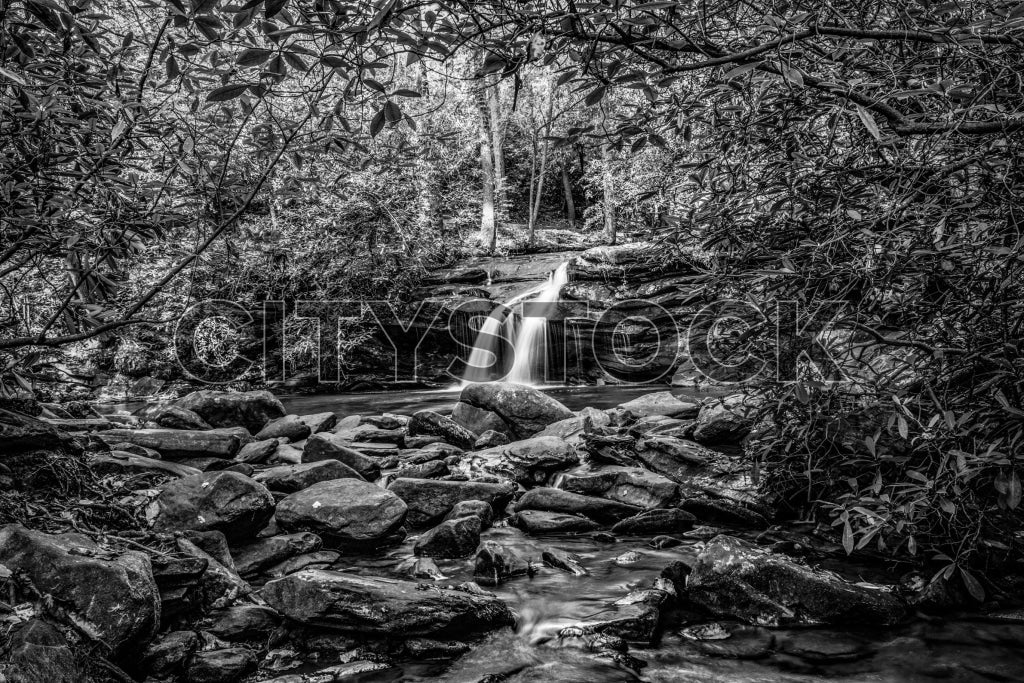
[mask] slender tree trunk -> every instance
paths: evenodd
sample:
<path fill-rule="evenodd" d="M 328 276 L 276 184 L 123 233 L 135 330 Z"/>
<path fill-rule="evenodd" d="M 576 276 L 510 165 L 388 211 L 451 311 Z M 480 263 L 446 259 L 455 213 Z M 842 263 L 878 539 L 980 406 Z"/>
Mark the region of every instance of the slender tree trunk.
<path fill-rule="evenodd" d="M 486 88 L 490 125 L 492 153 L 494 161 L 496 222 L 500 224 L 508 220 L 509 212 L 507 184 L 503 146 L 505 134 L 505 124 L 501 109 L 499 80 L 497 74 L 492 74 L 486 77 Z"/>
<path fill-rule="evenodd" d="M 606 239 L 610 245 L 615 245 L 617 240 L 615 184 L 612 169 L 612 155 L 610 144 L 605 140 L 601 147 L 602 161 L 603 210 Z M 607 100 L 601 105 L 602 119 L 602 128 L 604 128 L 607 116 Z"/>
<path fill-rule="evenodd" d="M 425 61 L 420 60 L 420 69 L 418 77 L 417 89 L 421 95 L 419 110 L 426 114 L 419 118 L 415 141 L 419 148 L 416 163 L 416 177 L 418 197 L 418 224 L 420 229 L 439 233 L 443 231 L 443 223 L 438 194 L 438 172 L 432 156 L 433 149 L 431 144 L 434 137 L 432 117 L 428 113 L 431 107 L 430 100 L 430 83 Z"/>
<path fill-rule="evenodd" d="M 572 192 L 571 182 L 567 168 L 563 165 L 561 171 L 561 176 L 566 206 L 567 219 L 570 230 L 574 230 L 576 219 L 575 205 Z"/>
<path fill-rule="evenodd" d="M 482 193 L 482 210 L 481 215 L 480 238 L 481 245 L 489 252 L 494 252 L 496 245 L 496 233 L 497 229 L 495 213 L 495 176 L 490 118 L 486 89 L 486 82 L 482 82 L 476 94 L 476 103 L 480 118 L 479 137 L 482 178 L 483 182 Z"/>
<path fill-rule="evenodd" d="M 531 192 L 533 202 L 529 208 L 529 236 L 528 240 L 530 248 L 534 245 L 536 228 L 543 192 L 544 180 L 550 143 L 545 139 L 541 148 L 539 171 L 536 181 L 536 193 Z M 553 84 L 549 79 L 547 91 L 547 99 L 543 128 L 545 136 L 550 136 L 550 130 L 552 123 L 554 98 L 553 93 Z M 535 158 L 536 156 L 536 144 L 535 146 Z"/>

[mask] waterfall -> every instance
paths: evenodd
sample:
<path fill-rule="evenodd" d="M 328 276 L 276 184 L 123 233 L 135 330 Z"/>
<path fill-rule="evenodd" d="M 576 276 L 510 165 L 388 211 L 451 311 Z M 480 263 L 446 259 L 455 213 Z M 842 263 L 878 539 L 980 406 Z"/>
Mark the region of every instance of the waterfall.
<path fill-rule="evenodd" d="M 517 295 L 491 313 L 480 328 L 463 377 L 463 385 L 474 382 L 499 380 L 506 376 L 509 381 L 531 385 L 541 383 L 544 378 L 548 347 L 547 340 L 548 323 L 546 318 L 558 300 L 562 288 L 568 280 L 568 262 L 564 262 L 549 275 L 548 281 Z M 548 303 L 552 305 L 541 310 L 543 317 L 516 315 L 512 307 L 529 299 L 536 303 Z M 511 367 L 505 373 L 499 338 L 507 340 L 515 351 Z"/>

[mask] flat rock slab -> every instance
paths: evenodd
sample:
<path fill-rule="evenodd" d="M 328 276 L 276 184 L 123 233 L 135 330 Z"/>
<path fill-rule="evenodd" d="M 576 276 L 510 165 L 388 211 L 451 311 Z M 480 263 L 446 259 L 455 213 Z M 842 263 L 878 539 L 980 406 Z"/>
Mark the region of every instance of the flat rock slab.
<path fill-rule="evenodd" d="M 329 539 L 344 543 L 373 543 L 386 541 L 398 531 L 406 517 L 407 506 L 396 494 L 366 481 L 349 478 L 321 482 L 287 496 L 277 506 L 276 518 L 279 525 L 289 531 L 310 531 Z"/>
<path fill-rule="evenodd" d="M 241 446 L 241 440 L 236 434 L 217 431 L 181 430 L 175 429 L 111 429 L 98 433 L 99 437 L 110 446 L 120 443 L 129 443 L 156 450 L 165 458 L 176 459 L 195 457 L 215 457 L 227 459 L 233 458 Z"/>
<path fill-rule="evenodd" d="M 423 479 L 399 478 L 390 483 L 389 490 L 403 500 L 409 508 L 407 521 L 410 525 L 420 527 L 430 525 L 439 521 L 447 515 L 457 503 L 472 500 L 480 500 L 489 504 L 497 511 L 502 511 L 515 494 L 515 487 L 510 483 L 505 484 L 473 481 L 455 481 Z"/>
<path fill-rule="evenodd" d="M 640 507 L 601 498 L 582 495 L 554 488 L 538 488 L 527 492 L 515 505 L 516 512 L 527 510 L 538 510 L 581 515 L 602 523 L 613 523 L 632 516 L 642 511 Z"/>
<path fill-rule="evenodd" d="M 512 516 L 511 521 L 518 528 L 530 535 L 537 535 L 553 533 L 583 533 L 595 531 L 601 528 L 599 524 L 581 515 L 561 513 L 537 510 L 522 510 Z"/>
<path fill-rule="evenodd" d="M 677 418 L 692 418 L 697 416 L 699 407 L 696 403 L 684 402 L 677 398 L 670 391 L 664 391 L 644 395 L 630 401 L 620 404 L 619 408 L 629 411 L 640 417 L 656 415 Z"/>
<path fill-rule="evenodd" d="M 323 570 L 306 570 L 269 582 L 262 591 L 262 597 L 273 607 L 288 618 L 306 625 L 329 628 L 362 634 L 384 635 L 392 637 L 417 636 L 443 633 L 452 636 L 468 635 L 509 625 L 515 620 L 504 602 L 495 597 L 434 588 L 425 589 L 418 583 L 394 579 L 369 577 Z"/>
<path fill-rule="evenodd" d="M 266 524 L 274 512 L 274 499 L 266 488 L 243 474 L 229 471 L 216 471 L 182 478 L 164 485 L 159 495 L 147 508 L 146 515 L 156 532 L 169 532 L 189 530 L 204 531 L 218 530 L 232 541 L 241 541 L 255 536 Z"/>
<path fill-rule="evenodd" d="M 292 493 L 302 490 L 320 482 L 347 478 L 363 480 L 362 476 L 353 469 L 337 460 L 324 460 L 316 462 L 276 466 L 254 474 L 254 480 L 266 486 L 269 490 L 287 493 Z"/>

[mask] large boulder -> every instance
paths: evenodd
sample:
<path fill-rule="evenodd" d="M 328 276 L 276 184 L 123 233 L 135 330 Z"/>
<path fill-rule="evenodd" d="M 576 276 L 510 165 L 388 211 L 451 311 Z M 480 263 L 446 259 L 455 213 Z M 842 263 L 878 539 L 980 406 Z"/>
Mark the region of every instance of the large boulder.
<path fill-rule="evenodd" d="M 719 535 L 706 544 L 686 580 L 686 598 L 692 603 L 717 615 L 735 618 L 757 625 L 772 626 L 787 623 L 820 624 L 840 624 L 846 626 L 867 626 L 892 625 L 902 620 L 907 612 L 905 603 L 892 593 L 883 589 L 852 583 L 831 572 L 802 565 L 790 558 L 730 536 Z"/>
<path fill-rule="evenodd" d="M 150 419 L 161 427 L 172 429 L 197 430 L 207 430 L 213 427 L 193 411 L 172 404 L 159 407 Z"/>
<path fill-rule="evenodd" d="M 243 426 L 252 434 L 259 432 L 269 421 L 285 416 L 285 411 L 281 402 L 268 391 L 230 392 L 211 390 L 200 390 L 189 394 L 175 402 L 176 406 L 190 410 L 214 427 L 228 427 Z"/>
<path fill-rule="evenodd" d="M 644 395 L 630 401 L 621 404 L 617 407 L 628 411 L 639 417 L 656 416 L 663 416 L 675 418 L 692 418 L 697 416 L 699 406 L 695 403 L 681 401 L 668 391 L 663 391 Z"/>
<path fill-rule="evenodd" d="M 170 459 L 181 459 L 199 457 L 212 457 L 230 459 L 239 451 L 241 443 L 238 435 L 225 432 L 182 429 L 155 428 L 153 429 L 111 429 L 96 434 L 109 446 L 127 443 L 158 451 L 163 457 Z"/>
<path fill-rule="evenodd" d="M 66 639 L 59 629 L 41 619 L 33 618 L 13 627 L 6 637 L 0 638 L 0 680 L 21 683 L 79 683 L 84 680 L 79 664 Z"/>
<path fill-rule="evenodd" d="M 481 434 L 491 431 L 507 436 L 510 440 L 516 437 L 511 426 L 496 413 L 476 407 L 464 402 L 458 401 L 451 414 L 453 421 L 474 433 Z"/>
<path fill-rule="evenodd" d="M 581 515 L 561 513 L 538 510 L 522 510 L 511 517 L 512 524 L 526 533 L 532 535 L 538 535 L 556 533 L 581 533 L 599 530 L 600 525 L 588 518 Z"/>
<path fill-rule="evenodd" d="M 621 521 L 612 527 L 612 532 L 617 534 L 632 535 L 639 535 L 655 533 L 676 533 L 688 531 L 693 528 L 696 518 L 690 513 L 680 509 L 651 509 Z"/>
<path fill-rule="evenodd" d="M 577 464 L 579 460 L 574 449 L 563 440 L 553 436 L 535 437 L 498 446 L 474 453 L 466 458 L 471 466 L 487 473 L 510 479 L 525 486 L 532 486 L 543 483 L 554 472 L 565 469 Z"/>
<path fill-rule="evenodd" d="M 384 578 L 377 578 L 323 570 L 306 570 L 269 582 L 263 589 L 262 596 L 269 604 L 291 620 L 310 626 L 335 629 L 362 635 L 378 635 L 392 638 L 436 634 L 455 636 L 466 635 L 511 625 L 513 617 L 507 606 L 498 598 L 444 589 L 421 590 L 421 585 L 415 582 Z"/>
<path fill-rule="evenodd" d="M 564 474 L 558 478 L 558 488 L 580 494 L 600 497 L 645 508 L 664 508 L 673 506 L 679 502 L 680 497 L 678 484 L 663 476 L 641 468 L 614 466 L 608 466 L 592 472 L 576 472 Z"/>
<path fill-rule="evenodd" d="M 508 425 L 515 436 L 520 439 L 535 435 L 550 424 L 573 417 L 573 412 L 555 399 L 532 387 L 509 382 L 492 382 L 472 384 L 465 387 L 460 396 L 460 402 L 496 414 Z"/>
<path fill-rule="evenodd" d="M 706 444 L 736 443 L 750 432 L 752 425 L 752 416 L 756 406 L 755 399 L 739 395 L 734 395 L 701 407 L 693 432 L 693 440 Z"/>
<path fill-rule="evenodd" d="M 356 471 L 364 478 L 370 481 L 377 479 L 380 475 L 380 466 L 376 461 L 350 446 L 348 441 L 336 434 L 325 432 L 312 435 L 307 439 L 302 452 L 302 462 L 306 463 L 324 460 L 335 460 L 339 461 Z"/>
<path fill-rule="evenodd" d="M 401 498 L 390 491 L 365 481 L 350 478 L 320 482 L 286 497 L 278 504 L 276 519 L 281 528 L 290 531 L 312 531 L 327 539 L 346 544 L 374 544 L 392 539 L 405 520 L 407 507 Z"/>
<path fill-rule="evenodd" d="M 285 438 L 290 442 L 300 441 L 310 436 L 312 432 L 310 427 L 299 415 L 292 414 L 270 421 L 254 435 L 257 440 Z"/>
<path fill-rule="evenodd" d="M 478 551 L 474 560 L 474 581 L 481 585 L 496 586 L 514 577 L 530 575 L 532 565 L 513 550 L 492 541 L 486 541 Z"/>
<path fill-rule="evenodd" d="M 154 531 L 165 532 L 188 530 L 208 531 L 221 530 L 230 541 L 241 541 L 254 537 L 267 523 L 274 512 L 274 498 L 263 485 L 240 473 L 229 471 L 215 471 L 181 478 L 164 485 L 160 493 L 145 511 Z"/>
<path fill-rule="evenodd" d="M 320 482 L 346 478 L 357 479 L 362 479 L 360 474 L 348 466 L 336 460 L 323 460 L 315 462 L 272 467 L 257 473 L 253 476 L 254 480 L 266 486 L 269 490 L 287 493 L 294 493 Z"/>
<path fill-rule="evenodd" d="M 592 428 L 600 428 L 610 424 L 610 418 L 606 412 L 587 407 L 578 412 L 575 416 L 552 423 L 539 432 L 536 436 L 554 436 L 573 444 L 578 443 L 583 437 L 588 425 Z"/>
<path fill-rule="evenodd" d="M 510 483 L 495 483 L 475 481 L 455 481 L 423 479 L 397 478 L 390 484 L 389 489 L 406 503 L 408 510 L 407 522 L 411 525 L 417 527 L 432 525 L 447 515 L 458 502 L 473 500 L 480 500 L 489 504 L 497 511 L 503 510 L 515 493 L 515 486 Z"/>
<path fill-rule="evenodd" d="M 694 442 L 679 438 L 664 436 L 649 436 L 637 442 L 633 456 L 648 468 L 676 482 L 683 483 L 702 471 L 721 456 Z"/>
<path fill-rule="evenodd" d="M 472 448 L 479 435 L 454 421 L 453 419 L 430 410 L 421 410 L 413 414 L 408 427 L 408 435 L 413 436 L 425 435 L 441 437 L 446 442 L 464 449 Z"/>
<path fill-rule="evenodd" d="M 421 535 L 414 545 L 414 554 L 418 556 L 441 558 L 455 558 L 468 556 L 474 552 L 479 544 L 482 521 L 477 515 L 469 515 L 443 521 L 437 526 Z"/>
<path fill-rule="evenodd" d="M 241 577 L 247 578 L 295 556 L 316 551 L 321 547 L 321 538 L 315 534 L 307 532 L 292 534 L 285 534 L 257 539 L 250 543 L 236 548 L 231 553 L 236 570 Z"/>
<path fill-rule="evenodd" d="M 149 556 L 137 551 L 116 552 L 100 546 L 88 537 L 73 533 L 51 535 L 27 529 L 18 523 L 0 527 L 0 565 L 26 578 L 42 598 L 42 604 L 56 606 L 69 614 L 80 628 L 116 650 L 143 643 L 155 633 L 160 621 L 160 595 L 153 577 Z"/>
<path fill-rule="evenodd" d="M 582 515 L 602 523 L 613 523 L 642 512 L 641 507 L 601 498 L 583 495 L 555 488 L 537 488 L 529 491 L 518 500 L 515 506 L 515 511 L 534 510 Z"/>

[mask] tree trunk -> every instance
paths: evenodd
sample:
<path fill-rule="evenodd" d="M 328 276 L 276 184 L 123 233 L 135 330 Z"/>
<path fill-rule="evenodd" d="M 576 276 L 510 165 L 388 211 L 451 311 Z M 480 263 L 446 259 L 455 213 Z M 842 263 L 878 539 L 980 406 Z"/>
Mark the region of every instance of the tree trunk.
<path fill-rule="evenodd" d="M 419 149 L 416 160 L 416 178 L 418 198 L 418 225 L 421 230 L 432 231 L 440 234 L 443 230 L 443 221 L 437 192 L 439 183 L 437 169 L 432 156 L 433 149 L 431 143 L 434 138 L 433 121 L 429 112 L 432 106 L 430 102 L 430 83 L 425 61 L 420 60 L 420 72 L 418 78 L 417 89 L 421 95 L 419 110 L 424 115 L 419 118 L 417 131 L 414 138 Z"/>
<path fill-rule="evenodd" d="M 497 228 L 495 216 L 495 177 L 489 109 L 487 101 L 486 86 L 485 81 L 478 89 L 476 96 L 477 107 L 480 116 L 479 137 L 482 178 L 483 182 L 482 193 L 482 207 L 480 233 L 480 243 L 487 251 L 492 253 L 496 246 L 496 232 Z"/>
<path fill-rule="evenodd" d="M 606 237 L 610 245 L 615 245 L 617 240 L 615 184 L 611 166 L 612 156 L 610 145 L 606 139 L 601 148 L 602 158 L 603 202 L 604 224 Z M 605 128 L 607 99 L 601 106 L 602 116 L 602 128 Z"/>
<path fill-rule="evenodd" d="M 494 165 L 496 222 L 500 224 L 508 220 L 509 214 L 507 183 L 503 147 L 505 132 L 505 124 L 501 113 L 499 79 L 497 74 L 492 74 L 486 77 L 487 84 L 486 89 L 490 123 L 491 143 Z"/>
<path fill-rule="evenodd" d="M 570 230 L 575 229 L 576 215 L 571 183 L 568 171 L 564 164 L 561 170 L 561 176 L 566 206 L 567 221 Z"/>
<path fill-rule="evenodd" d="M 529 232 L 528 243 L 530 247 L 534 246 L 536 226 L 539 215 L 548 156 L 549 142 L 545 140 L 541 148 L 539 171 L 536 181 L 536 192 L 531 192 L 532 203 L 529 209 Z M 553 93 L 553 84 L 548 80 L 547 100 L 543 124 L 544 136 L 550 136 L 550 130 L 552 123 L 554 98 Z"/>

